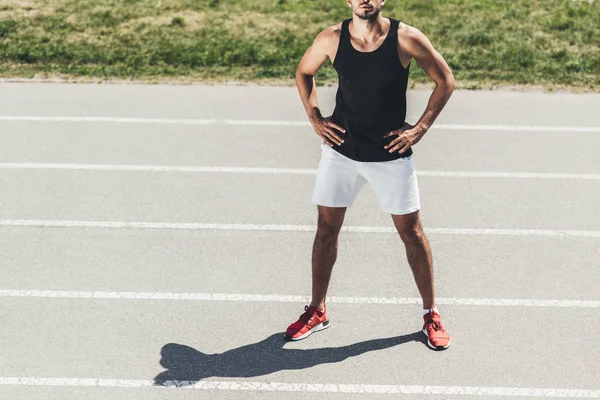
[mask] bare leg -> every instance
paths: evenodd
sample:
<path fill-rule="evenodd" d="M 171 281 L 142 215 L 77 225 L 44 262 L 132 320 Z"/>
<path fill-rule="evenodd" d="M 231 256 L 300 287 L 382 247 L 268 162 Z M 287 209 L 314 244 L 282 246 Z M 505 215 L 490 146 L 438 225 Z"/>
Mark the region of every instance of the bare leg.
<path fill-rule="evenodd" d="M 423 231 L 422 225 L 419 216 L 419 210 L 413 213 L 405 215 L 392 215 L 395 226 L 401 238 L 405 245 L 408 261 L 413 273 L 414 278 L 423 301 L 423 309 L 435 308 L 433 267 L 432 254 L 428 241 Z"/>
<path fill-rule="evenodd" d="M 328 287 L 333 267 L 337 258 L 338 238 L 339 232 L 342 226 L 346 210 L 346 208 L 338 208 L 318 206 L 318 220 L 317 231 L 313 246 L 312 259 L 312 297 L 311 306 L 319 307 L 322 311 L 325 306 L 325 301 Z"/>

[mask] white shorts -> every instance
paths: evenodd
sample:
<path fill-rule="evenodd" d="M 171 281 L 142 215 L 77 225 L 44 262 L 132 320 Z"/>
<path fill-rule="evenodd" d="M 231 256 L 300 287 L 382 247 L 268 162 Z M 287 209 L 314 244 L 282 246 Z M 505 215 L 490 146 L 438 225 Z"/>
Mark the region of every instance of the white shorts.
<path fill-rule="evenodd" d="M 322 152 L 318 168 L 312 200 L 315 204 L 330 207 L 350 207 L 354 202 L 361 188 L 368 182 L 373 190 L 383 210 L 391 214 L 402 215 L 411 213 L 420 209 L 420 201 L 417 178 L 413 163 L 412 156 L 395 160 L 382 162 L 359 162 L 346 157 L 323 143 L 321 146 Z"/>

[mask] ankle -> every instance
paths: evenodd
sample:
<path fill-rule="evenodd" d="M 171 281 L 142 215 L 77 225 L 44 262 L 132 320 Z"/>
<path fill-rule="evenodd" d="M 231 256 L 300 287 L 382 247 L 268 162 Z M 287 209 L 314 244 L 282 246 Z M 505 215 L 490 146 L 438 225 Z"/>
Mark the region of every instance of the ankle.
<path fill-rule="evenodd" d="M 422 311 L 422 315 L 424 316 L 429 313 L 432 308 L 435 312 L 439 314 L 439 312 L 437 308 L 437 307 L 434 306 L 430 308 L 424 308 Z"/>

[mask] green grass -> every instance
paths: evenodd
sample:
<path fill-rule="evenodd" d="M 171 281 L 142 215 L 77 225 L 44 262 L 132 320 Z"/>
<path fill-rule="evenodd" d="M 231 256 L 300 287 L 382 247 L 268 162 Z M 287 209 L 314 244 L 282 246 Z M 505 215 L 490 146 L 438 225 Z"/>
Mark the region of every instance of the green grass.
<path fill-rule="evenodd" d="M 28 1 L 6 0 L 0 6 L 0 77 L 48 77 L 156 80 L 237 80 L 293 83 L 294 72 L 298 62 L 316 34 L 326 27 L 352 15 L 344 0 L 32 0 Z M 572 87 L 598 91 L 600 83 L 600 2 L 585 0 L 389 0 L 382 13 L 417 27 L 426 34 L 451 67 L 460 87 L 486 87 L 490 85 L 535 85 L 549 88 Z M 326 65 L 317 76 L 318 83 L 335 83 L 336 76 L 332 66 Z M 414 62 L 411 74 L 413 84 L 429 81 L 423 71 Z"/>

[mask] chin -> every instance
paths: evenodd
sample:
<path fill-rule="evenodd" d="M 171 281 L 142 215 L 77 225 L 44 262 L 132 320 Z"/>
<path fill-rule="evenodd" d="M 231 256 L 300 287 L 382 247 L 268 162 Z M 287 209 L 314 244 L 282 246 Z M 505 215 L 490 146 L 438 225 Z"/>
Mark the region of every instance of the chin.
<path fill-rule="evenodd" d="M 376 17 L 378 13 L 377 10 L 367 11 L 369 10 L 367 10 L 363 12 L 365 13 L 359 14 L 357 14 L 359 18 L 363 19 L 368 20 L 372 19 Z"/>

